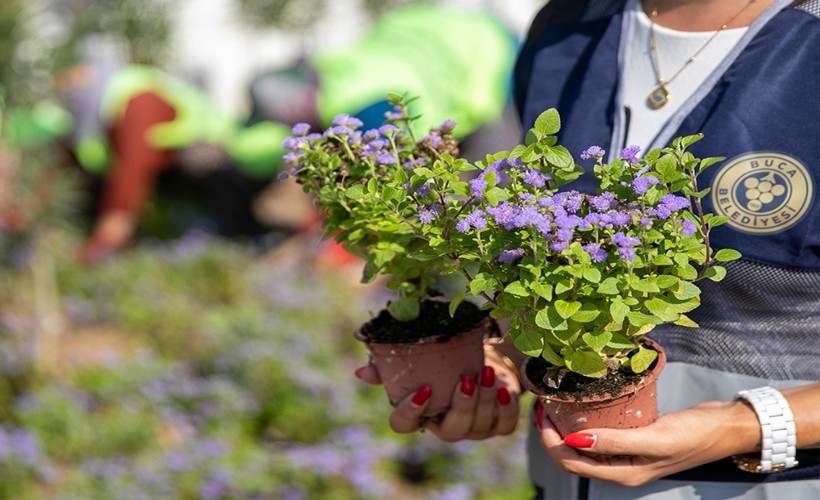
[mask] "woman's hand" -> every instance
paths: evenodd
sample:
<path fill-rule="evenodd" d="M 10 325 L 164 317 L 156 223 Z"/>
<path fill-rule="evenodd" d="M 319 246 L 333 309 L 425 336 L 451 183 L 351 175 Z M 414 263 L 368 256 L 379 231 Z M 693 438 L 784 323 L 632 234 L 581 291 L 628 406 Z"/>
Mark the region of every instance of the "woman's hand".
<path fill-rule="evenodd" d="M 485 349 L 485 366 L 477 381 L 471 377 L 465 377 L 454 386 L 451 407 L 440 422 L 427 421 L 421 424 L 421 415 L 432 392 L 428 386 L 423 386 L 400 402 L 391 414 L 389 420 L 390 425 L 395 433 L 411 433 L 423 428 L 432 432 L 444 442 L 453 442 L 465 439 L 477 440 L 499 435 L 508 435 L 515 430 L 518 420 L 518 399 L 521 389 L 516 372 L 506 364 L 501 356 L 490 349 Z M 363 366 L 356 370 L 356 376 L 366 382 L 374 384 L 381 383 L 374 366 Z"/>
<path fill-rule="evenodd" d="M 538 412 L 541 431 L 541 443 L 552 458 L 564 471 L 585 477 L 610 481 L 626 486 L 638 486 L 667 475 L 740 453 L 745 453 L 759 446 L 760 430 L 754 410 L 739 401 L 703 403 L 685 410 L 663 416 L 646 427 L 625 430 L 605 429 L 590 429 L 570 434 L 562 438 L 549 420 Z M 596 459 L 577 453 L 576 448 L 605 457 Z"/>
<path fill-rule="evenodd" d="M 586 477 L 610 481 L 626 486 L 638 486 L 667 475 L 734 455 L 761 451 L 761 427 L 754 410 L 743 402 L 736 400 L 729 402 L 705 402 L 685 410 L 663 416 L 646 427 L 625 430 L 603 429 L 591 429 L 567 435 L 563 439 L 540 410 L 537 419 L 541 429 L 541 443 L 556 463 L 565 471 Z M 820 405 L 816 404 L 820 396 L 820 382 L 781 390 L 794 414 L 798 448 L 814 448 L 820 446 Z M 599 455 L 613 456 L 606 460 L 597 460 L 578 453 L 575 448 Z"/>

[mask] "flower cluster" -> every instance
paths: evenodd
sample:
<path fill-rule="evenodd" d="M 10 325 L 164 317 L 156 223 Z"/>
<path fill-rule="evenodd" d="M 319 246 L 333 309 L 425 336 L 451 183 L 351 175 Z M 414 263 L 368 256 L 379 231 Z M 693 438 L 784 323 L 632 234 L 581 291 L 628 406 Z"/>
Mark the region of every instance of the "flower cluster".
<path fill-rule="evenodd" d="M 402 299 L 429 293 L 424 276 L 440 272 L 463 275 L 467 280 L 466 292 L 451 299 L 452 311 L 467 294 L 485 299 L 495 318 L 509 318 L 514 345 L 528 356 L 541 356 L 558 368 L 597 378 L 622 365 L 640 373 L 650 366 L 657 353 L 642 346 L 641 338 L 655 325 L 670 322 L 686 326 L 697 326 L 685 314 L 699 305 L 699 288 L 692 283 L 703 278 L 722 280 L 726 270 L 716 263 L 737 259 L 740 253 L 730 249 L 714 250 L 707 239 L 712 228 L 726 222 L 726 218 L 704 213 L 700 200 L 709 190 L 698 191 L 697 175 L 722 158 L 697 159 L 686 149 L 702 136 L 677 137 L 669 147 L 644 153 L 635 145 L 623 149 L 615 160 L 604 164 L 605 150 L 594 145 L 579 155 L 589 162 L 600 187 L 594 194 L 564 188 L 584 173 L 569 151 L 556 143 L 561 120 L 555 110 L 546 110 L 527 134 L 527 143 L 472 164 L 456 158 L 457 146 L 451 137 L 452 123 L 416 141 L 406 111 L 377 131 L 359 132 L 351 117 L 345 117 L 323 134 L 306 135 L 307 129 L 294 129 L 292 166 L 295 177 L 313 194 L 327 215 L 328 232 L 367 259 L 366 279 L 382 273 L 395 278 L 392 283 Z M 396 106 L 407 111 L 400 98 Z"/>

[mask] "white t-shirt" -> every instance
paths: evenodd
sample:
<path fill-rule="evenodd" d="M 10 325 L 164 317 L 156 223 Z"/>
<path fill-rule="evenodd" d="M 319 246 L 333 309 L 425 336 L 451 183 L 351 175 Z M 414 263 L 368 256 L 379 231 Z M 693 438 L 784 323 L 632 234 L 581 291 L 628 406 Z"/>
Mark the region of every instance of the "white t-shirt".
<path fill-rule="evenodd" d="M 634 16 L 632 39 L 633 43 L 628 49 L 624 71 L 624 104 L 631 111 L 625 145 L 637 145 L 645 150 L 666 122 L 696 90 L 713 70 L 717 68 L 746 31 L 747 27 L 723 30 L 706 47 L 672 82 L 667 84 L 669 95 L 667 104 L 656 111 L 648 106 L 648 95 L 660 86 L 654 68 L 654 59 L 651 48 L 650 19 L 643 10 L 639 0 L 629 0 L 626 7 L 626 15 Z M 654 29 L 661 74 L 667 82 L 716 32 L 683 32 L 656 25 Z"/>

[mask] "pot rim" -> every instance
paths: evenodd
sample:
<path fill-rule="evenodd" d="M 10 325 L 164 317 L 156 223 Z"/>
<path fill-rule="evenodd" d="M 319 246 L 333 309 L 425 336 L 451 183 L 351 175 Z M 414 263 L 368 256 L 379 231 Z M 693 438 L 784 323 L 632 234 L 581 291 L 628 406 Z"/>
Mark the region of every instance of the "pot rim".
<path fill-rule="evenodd" d="M 527 357 L 522 364 L 519 370 L 519 376 L 521 383 L 527 390 L 546 402 L 569 403 L 594 403 L 603 404 L 617 400 L 620 398 L 627 397 L 641 390 L 655 382 L 664 368 L 667 360 L 664 348 L 657 342 L 645 336 L 641 339 L 646 341 L 652 349 L 658 352 L 658 356 L 651 369 L 644 371 L 644 377 L 637 382 L 624 386 L 618 394 L 614 395 L 607 393 L 603 395 L 588 396 L 578 399 L 571 397 L 561 397 L 547 394 L 536 388 L 532 382 L 526 375 L 526 367 L 530 360 L 537 358 L 531 357 Z"/>
<path fill-rule="evenodd" d="M 405 348 L 422 345 L 429 346 L 433 346 L 437 344 L 443 345 L 453 340 L 461 338 L 470 334 L 478 330 L 486 330 L 491 323 L 495 320 L 489 316 L 485 316 L 482 320 L 468 328 L 463 329 L 451 336 L 443 339 L 441 335 L 431 335 L 405 342 L 399 342 L 393 341 L 383 342 L 367 338 L 361 333 L 362 327 L 358 328 L 353 335 L 355 339 L 362 342 L 367 345 L 389 346 L 393 346 L 397 348 Z"/>

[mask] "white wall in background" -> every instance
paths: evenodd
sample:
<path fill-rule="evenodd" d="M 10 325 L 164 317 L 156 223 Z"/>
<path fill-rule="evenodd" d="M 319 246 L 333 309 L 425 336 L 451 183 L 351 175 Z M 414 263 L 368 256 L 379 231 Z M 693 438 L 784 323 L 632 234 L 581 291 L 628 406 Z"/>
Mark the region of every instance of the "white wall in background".
<path fill-rule="evenodd" d="M 173 66 L 187 76 L 200 81 L 220 106 L 243 114 L 247 111 L 246 86 L 255 73 L 265 68 L 283 66 L 296 58 L 300 54 L 314 49 L 342 44 L 354 39 L 368 25 L 369 17 L 361 10 L 359 0 L 332 0 L 328 2 L 328 13 L 308 36 L 301 37 L 271 29 L 260 30 L 241 24 L 235 13 L 233 0 L 177 0 L 177 11 L 173 25 Z M 545 0 L 451 0 L 447 3 L 468 7 L 489 8 L 515 30 L 523 34 L 531 20 Z"/>

